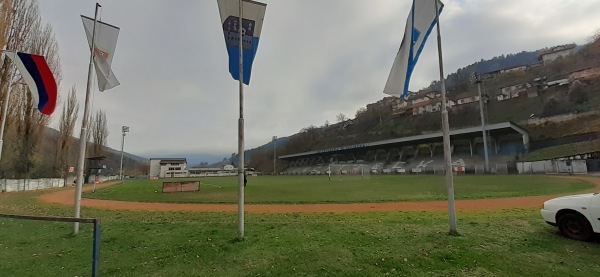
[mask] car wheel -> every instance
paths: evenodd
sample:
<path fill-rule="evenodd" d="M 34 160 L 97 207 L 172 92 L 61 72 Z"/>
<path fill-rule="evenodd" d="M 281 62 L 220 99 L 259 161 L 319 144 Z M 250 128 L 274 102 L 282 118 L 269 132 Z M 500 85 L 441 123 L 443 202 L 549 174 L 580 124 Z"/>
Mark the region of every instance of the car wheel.
<path fill-rule="evenodd" d="M 557 224 L 561 233 L 565 236 L 572 239 L 585 241 L 592 239 L 593 232 L 591 227 L 588 221 L 585 217 L 580 214 L 576 213 L 566 213 L 568 214 L 561 215 L 558 219 Z"/>

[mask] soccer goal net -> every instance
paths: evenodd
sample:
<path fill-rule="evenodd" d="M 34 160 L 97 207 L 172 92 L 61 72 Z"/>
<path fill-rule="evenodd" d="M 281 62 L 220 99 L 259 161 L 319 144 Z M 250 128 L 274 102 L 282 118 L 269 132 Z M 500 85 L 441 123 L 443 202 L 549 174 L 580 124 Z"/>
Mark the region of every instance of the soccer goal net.
<path fill-rule="evenodd" d="M 476 175 L 477 174 L 485 174 L 485 166 L 483 165 L 475 165 L 474 167 Z"/>
<path fill-rule="evenodd" d="M 496 173 L 499 174 L 508 174 L 508 168 L 507 164 L 497 164 L 496 167 Z"/>
<path fill-rule="evenodd" d="M 355 176 L 353 177 L 359 176 L 363 178 L 369 178 L 371 174 L 371 168 L 369 165 L 361 164 L 331 164 L 328 168 L 327 174 L 330 180 L 336 179 L 340 180 L 344 178 L 344 176 Z"/>

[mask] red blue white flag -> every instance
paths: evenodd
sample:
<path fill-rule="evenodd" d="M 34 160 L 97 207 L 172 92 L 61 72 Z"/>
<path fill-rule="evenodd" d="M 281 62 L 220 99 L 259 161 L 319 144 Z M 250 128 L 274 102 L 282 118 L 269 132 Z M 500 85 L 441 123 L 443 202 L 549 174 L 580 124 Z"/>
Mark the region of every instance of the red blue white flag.
<path fill-rule="evenodd" d="M 39 111 L 46 115 L 51 115 L 55 110 L 57 99 L 57 85 L 54 77 L 44 57 L 44 56 L 35 55 L 26 53 L 5 51 L 5 55 L 11 59 L 15 64 L 29 88 L 32 94 L 33 100 Z"/>

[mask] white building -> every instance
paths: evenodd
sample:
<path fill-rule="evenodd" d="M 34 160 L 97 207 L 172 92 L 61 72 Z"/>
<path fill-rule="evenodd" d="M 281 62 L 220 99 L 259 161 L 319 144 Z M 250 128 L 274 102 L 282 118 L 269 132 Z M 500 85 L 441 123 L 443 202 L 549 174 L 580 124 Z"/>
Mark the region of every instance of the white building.
<path fill-rule="evenodd" d="M 573 54 L 575 51 L 576 44 L 566 44 L 568 45 L 564 45 L 556 46 L 547 51 L 542 52 L 538 57 L 538 60 L 544 63 L 545 64 L 549 62 L 551 62 L 559 58 L 560 57 L 564 57 Z"/>
<path fill-rule="evenodd" d="M 189 177 L 202 177 L 227 176 L 236 176 L 238 172 L 237 168 L 236 168 L 232 165 L 224 165 L 223 167 L 215 168 L 189 168 Z"/>
<path fill-rule="evenodd" d="M 150 158 L 150 177 L 166 178 L 177 177 L 188 177 L 189 175 L 187 167 L 187 160 L 184 158 Z"/>

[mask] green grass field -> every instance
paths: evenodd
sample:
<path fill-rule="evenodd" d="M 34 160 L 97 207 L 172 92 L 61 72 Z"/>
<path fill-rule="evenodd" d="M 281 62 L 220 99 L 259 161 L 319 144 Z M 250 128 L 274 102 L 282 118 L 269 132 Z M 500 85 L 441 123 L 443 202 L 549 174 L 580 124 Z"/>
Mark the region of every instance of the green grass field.
<path fill-rule="evenodd" d="M 343 176 L 341 180 L 333 177 L 331 181 L 325 176 L 266 176 L 248 177 L 248 184 L 245 191 L 245 199 L 247 203 L 335 203 L 372 202 L 446 200 L 445 177 L 428 175 L 414 176 L 387 176 L 379 175 L 363 179 L 359 176 Z M 197 192 L 171 193 L 162 193 L 162 182 L 175 179 L 148 180 L 132 180 L 120 185 L 92 192 L 85 193 L 83 197 L 129 201 L 191 203 L 237 203 L 237 177 L 213 177 L 211 178 L 179 179 L 174 180 L 192 180 L 201 181 L 201 189 Z M 484 176 L 467 175 L 454 177 L 456 199 L 471 199 L 545 195 L 575 192 L 593 188 L 593 185 L 581 180 L 535 176 L 519 176 L 515 175 L 499 176 L 488 175 Z"/>
<path fill-rule="evenodd" d="M 483 212 L 458 212 L 457 216 L 459 236 L 448 236 L 448 217 L 446 212 L 394 212 L 278 214 L 248 213 L 245 218 L 245 240 L 237 241 L 237 213 L 147 212 L 113 211 L 82 207 L 82 217 L 96 217 L 102 219 L 102 236 L 100 248 L 100 276 L 107 276 L 572 276 L 600 276 L 600 242 L 578 242 L 559 236 L 557 228 L 547 225 L 542 219 L 538 209 L 507 209 Z M 72 224 L 41 222 L 0 218 L 0 276 L 89 276 L 91 271 L 92 226 L 83 224 L 79 236 L 71 236 Z M 35 198 L 43 192 L 0 193 L 0 213 L 31 215 L 73 216 L 73 207 L 43 203 Z M 494 176 L 508 184 L 516 182 L 526 187 L 523 183 L 546 178 L 521 176 Z M 258 179 L 249 179 L 248 188 L 259 185 Z M 541 186 L 537 191 L 557 191 Z"/>

